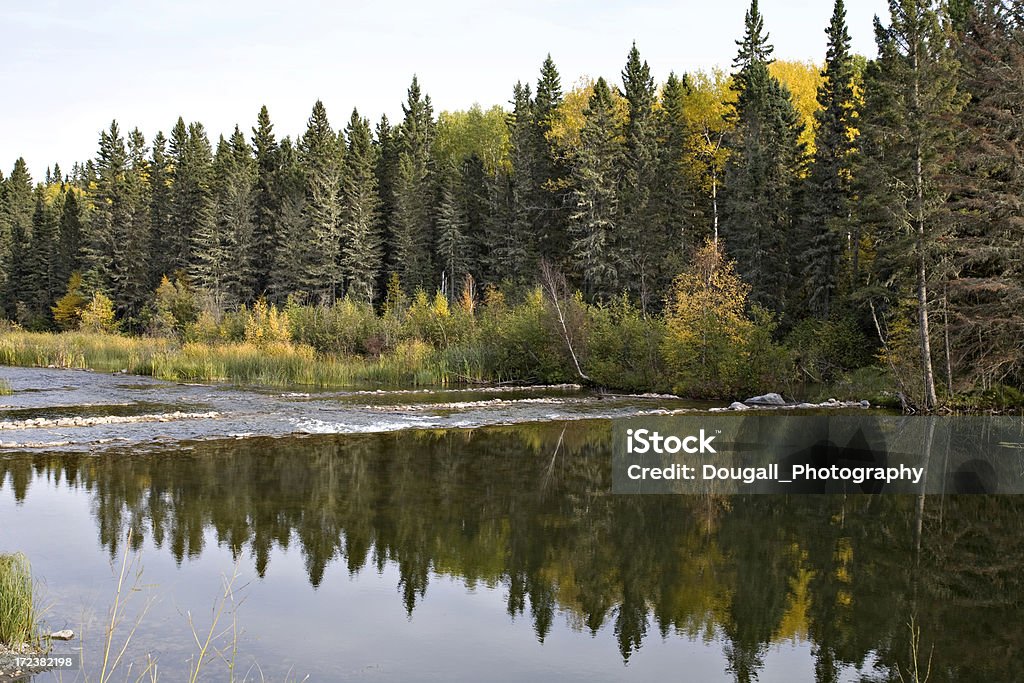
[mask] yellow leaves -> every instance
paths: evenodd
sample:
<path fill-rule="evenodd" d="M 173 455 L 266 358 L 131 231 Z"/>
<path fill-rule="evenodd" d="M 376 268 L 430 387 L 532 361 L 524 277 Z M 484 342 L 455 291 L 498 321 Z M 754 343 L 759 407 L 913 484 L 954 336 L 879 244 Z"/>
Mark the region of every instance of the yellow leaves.
<path fill-rule="evenodd" d="M 817 91 L 823 81 L 819 66 L 809 61 L 795 61 L 777 60 L 769 65 L 769 73 L 781 82 L 791 93 L 793 105 L 799 113 L 804 124 L 804 131 L 799 140 L 806 145 L 809 153 L 814 153 L 814 143 L 815 113 L 820 109 L 817 99 Z"/>
<path fill-rule="evenodd" d="M 245 341 L 257 346 L 286 345 L 291 342 L 291 335 L 286 314 L 274 305 L 268 305 L 264 299 L 260 299 L 253 305 L 252 310 L 247 313 L 245 327 Z"/>
<path fill-rule="evenodd" d="M 551 127 L 546 138 L 563 154 L 574 154 L 581 146 L 581 135 L 586 119 L 585 113 L 592 95 L 595 80 L 585 76 L 577 82 L 573 89 L 566 93 L 551 122 Z M 611 90 L 616 124 L 622 129 L 628 120 L 628 102 L 614 86 Z"/>

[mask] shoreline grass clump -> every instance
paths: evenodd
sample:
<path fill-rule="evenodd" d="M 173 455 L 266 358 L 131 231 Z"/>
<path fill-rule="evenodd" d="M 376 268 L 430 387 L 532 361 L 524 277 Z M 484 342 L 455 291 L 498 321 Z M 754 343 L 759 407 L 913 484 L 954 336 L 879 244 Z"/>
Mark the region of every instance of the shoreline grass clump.
<path fill-rule="evenodd" d="M 13 394 L 13 390 L 8 382 L 0 377 L 0 396 L 7 396 Z"/>
<path fill-rule="evenodd" d="M 34 606 L 33 586 L 30 563 L 24 554 L 16 553 L 7 555 L 0 555 L 0 644 L 13 648 L 18 648 L 25 644 L 34 644 L 38 639 L 38 615 Z"/>

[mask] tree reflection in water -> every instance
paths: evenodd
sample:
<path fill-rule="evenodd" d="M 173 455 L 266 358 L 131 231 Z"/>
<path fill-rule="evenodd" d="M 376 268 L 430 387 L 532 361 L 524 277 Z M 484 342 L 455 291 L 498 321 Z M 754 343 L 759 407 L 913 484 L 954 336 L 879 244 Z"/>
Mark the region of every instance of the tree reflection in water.
<path fill-rule="evenodd" d="M 302 553 L 310 585 L 319 586 L 330 563 L 343 562 L 350 574 L 397 565 L 401 600 L 411 616 L 435 574 L 506 589 L 509 616 L 530 615 L 538 640 L 546 639 L 561 611 L 573 628 L 594 633 L 610 622 L 625 660 L 654 635 L 721 642 L 736 681 L 754 681 L 772 644 L 790 640 L 811 641 L 817 682 L 836 681 L 843 666 L 865 666 L 864 680 L 894 680 L 895 665 L 908 662 L 910 617 L 921 625 L 923 651 L 935 653 L 932 681 L 1006 680 L 1024 669 L 1024 621 L 1021 609 L 1024 543 L 1019 524 L 1024 501 L 1015 496 L 928 497 L 922 511 L 915 497 L 756 496 L 715 499 L 693 496 L 615 496 L 610 494 L 610 426 L 604 421 L 424 432 L 204 442 L 147 453 L 10 455 L 0 460 L 0 485 L 23 501 L 36 477 L 90 492 L 100 541 L 113 558 L 129 527 L 137 547 L 148 537 L 178 560 L 201 554 L 208 529 L 238 557 L 252 557 L 257 573 L 265 576 L 274 546 Z"/>

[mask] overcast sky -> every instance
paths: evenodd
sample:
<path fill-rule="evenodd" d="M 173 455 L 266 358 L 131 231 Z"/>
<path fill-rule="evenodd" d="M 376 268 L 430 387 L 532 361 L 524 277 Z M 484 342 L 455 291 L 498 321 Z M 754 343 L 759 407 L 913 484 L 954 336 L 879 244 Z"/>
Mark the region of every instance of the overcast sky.
<path fill-rule="evenodd" d="M 550 51 L 568 88 L 583 75 L 618 78 L 633 39 L 659 83 L 671 72 L 730 65 L 749 0 L 647 0 L 637 3 L 590 0 L 523 0 L 492 7 L 466 0 L 429 2 L 266 2 L 262 0 L 194 0 L 70 3 L 47 0 L 19 3 L 3 0 L 0 15 L 0 166 L 6 176 L 17 156 L 24 156 L 37 180 L 54 161 L 66 168 L 95 154 L 99 132 L 115 117 L 125 131 L 138 125 L 149 140 L 159 130 L 168 131 L 177 117 L 204 122 L 213 141 L 239 123 L 248 134 L 261 104 L 267 104 L 278 135 L 301 133 L 313 103 L 322 98 L 335 127 L 343 126 L 354 106 L 375 121 L 383 112 L 396 121 L 411 75 L 416 72 L 438 111 L 507 103 L 515 80 L 536 81 L 539 65 Z M 761 9 L 778 58 L 822 61 L 833 0 L 761 0 Z M 847 3 L 854 51 L 874 57 L 872 16 L 886 13 L 885 0 L 857 0 Z"/>

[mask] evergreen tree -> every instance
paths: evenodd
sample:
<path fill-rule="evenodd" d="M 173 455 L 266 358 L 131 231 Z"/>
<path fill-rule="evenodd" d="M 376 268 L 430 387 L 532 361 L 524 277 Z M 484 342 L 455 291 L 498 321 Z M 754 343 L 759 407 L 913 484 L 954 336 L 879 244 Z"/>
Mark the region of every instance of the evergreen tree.
<path fill-rule="evenodd" d="M 532 106 L 531 116 L 534 130 L 528 137 L 531 148 L 531 192 L 523 198 L 532 209 L 530 223 L 533 229 L 533 239 L 539 246 L 542 253 L 550 255 L 566 254 L 569 245 L 568 226 L 571 201 L 568 180 L 569 171 L 565 161 L 559 157 L 550 140 L 553 125 L 563 100 L 560 75 L 552 58 L 549 53 L 542 65 Z"/>
<path fill-rule="evenodd" d="M 2 212 L 0 212 L 0 270 L 3 274 L 3 308 L 8 318 L 14 319 L 17 314 L 17 303 L 24 295 L 24 289 L 26 281 L 25 258 L 31 236 L 34 207 L 32 181 L 24 158 L 19 158 L 15 163 L 10 176 L 4 181 L 2 197 Z"/>
<path fill-rule="evenodd" d="M 395 180 L 398 175 L 399 147 L 396 129 L 392 127 L 386 115 L 382 116 L 376 127 L 376 173 L 379 202 L 379 209 L 383 243 L 382 256 L 384 266 L 383 271 L 392 272 L 396 266 L 397 258 L 395 252 L 396 236 L 394 232 L 395 220 Z M 378 290 L 383 292 L 386 280 L 384 272 L 378 283 Z"/>
<path fill-rule="evenodd" d="M 489 189 L 491 178 L 486 169 L 484 162 L 475 152 L 462 163 L 457 194 L 460 199 L 466 226 L 466 270 L 478 280 L 482 280 L 482 256 L 487 248 L 487 224 L 490 218 Z"/>
<path fill-rule="evenodd" d="M 467 262 L 467 227 L 462 209 L 456 197 L 455 188 L 454 169 L 449 174 L 443 185 L 441 200 L 438 211 L 436 253 L 437 263 L 442 269 L 441 291 L 450 301 L 454 300 L 461 284 L 468 273 Z"/>
<path fill-rule="evenodd" d="M 433 208 L 434 184 L 431 149 L 434 133 L 433 111 L 429 96 L 422 96 L 418 80 L 414 77 L 408 91 L 407 103 L 403 105 L 404 119 L 399 134 L 398 172 L 394 188 L 394 207 L 392 230 L 395 241 L 394 247 L 395 269 L 405 287 L 429 289 L 433 284 L 431 256 L 434 242 Z"/>
<path fill-rule="evenodd" d="M 214 193 L 220 246 L 224 259 L 224 291 L 228 305 L 253 302 L 257 291 L 254 264 L 256 256 L 254 225 L 256 185 L 256 168 L 252 153 L 237 124 L 228 142 L 221 138 L 214 161 Z"/>
<path fill-rule="evenodd" d="M 508 118 L 511 170 L 498 173 L 489 196 L 493 214 L 485 226 L 487 252 L 485 281 L 493 283 L 507 282 L 522 285 L 532 276 L 536 258 L 536 245 L 540 234 L 531 230 L 534 210 L 549 200 L 536 188 L 537 176 L 536 164 L 543 163 L 537 156 L 536 137 L 539 133 L 534 116 L 534 106 L 528 84 L 516 83 L 513 92 L 513 109 Z"/>
<path fill-rule="evenodd" d="M 954 157 L 956 162 L 949 184 L 955 231 L 943 275 L 949 282 L 942 312 L 946 335 L 944 341 L 951 367 L 949 385 L 955 373 L 958 384 L 990 387 L 998 383 L 1013 385 L 1024 383 L 1024 357 L 1020 349 L 1020 332 L 1024 327 L 1024 201 L 1024 113 L 1024 13 L 1011 4 L 997 0 L 981 0 L 964 12 L 962 37 L 957 47 L 963 70 L 962 87 L 970 97 L 959 119 L 959 134 Z"/>
<path fill-rule="evenodd" d="M 707 235 L 703 225 L 704 217 L 697 200 L 700 195 L 699 180 L 692 161 L 694 154 L 690 147 L 691 138 L 695 137 L 695 132 L 691 131 L 687 111 L 687 99 L 692 93 L 687 77 L 670 73 L 662 92 L 661 108 L 656 117 L 658 153 L 652 193 L 651 229 L 663 239 L 662 246 L 664 257 L 654 291 L 665 292 L 673 277 L 682 270 L 693 252 Z"/>
<path fill-rule="evenodd" d="M 151 262 L 149 286 L 151 290 L 156 288 L 162 276 L 172 273 L 176 265 L 175 256 L 177 252 L 174 246 L 176 242 L 176 227 L 173 223 L 171 178 L 172 174 L 171 162 L 167 150 L 167 138 L 159 131 L 152 141 L 151 156 L 149 166 L 149 199 L 151 244 L 149 250 Z"/>
<path fill-rule="evenodd" d="M 180 160 L 175 160 L 172 204 L 174 213 L 174 219 L 178 224 L 181 237 L 186 238 L 189 251 L 187 271 L 194 284 L 204 290 L 218 302 L 223 302 L 225 287 L 225 255 L 215 210 L 213 192 L 213 151 L 202 123 L 195 122 L 188 125 L 187 142 Z M 172 136 L 172 152 L 174 147 L 174 136 Z"/>
<path fill-rule="evenodd" d="M 277 241 L 270 281 L 270 290 L 274 301 L 283 302 L 294 293 L 301 301 L 309 293 L 304 288 L 303 274 L 310 257 L 309 227 L 306 209 L 306 180 L 304 172 L 299 163 L 296 150 L 289 137 L 285 137 L 280 143 L 280 164 L 279 185 L 280 207 L 277 228 Z"/>
<path fill-rule="evenodd" d="M 90 220 L 86 254 L 86 271 L 84 278 L 88 290 L 110 292 L 114 289 L 115 271 L 114 256 L 118 249 L 117 239 L 126 232 L 130 217 L 130 204 L 127 192 L 128 157 L 126 147 L 117 122 L 113 121 L 108 130 L 101 131 L 98 154 L 95 165 L 95 178 L 89 185 Z"/>
<path fill-rule="evenodd" d="M 581 134 L 581 147 L 572 167 L 573 211 L 570 216 L 571 256 L 586 295 L 593 299 L 607 299 L 614 295 L 619 283 L 621 261 L 616 250 L 621 224 L 618 194 L 623 150 L 611 92 L 606 81 L 601 77 L 595 84 L 585 113 L 585 121 Z"/>
<path fill-rule="evenodd" d="M 253 248 L 251 265 L 254 277 L 253 293 L 257 295 L 268 290 L 278 239 L 278 221 L 281 208 L 279 187 L 280 163 L 280 153 L 267 108 L 262 106 L 258 115 L 257 126 L 252 129 L 252 144 L 255 156 L 256 176 L 253 217 Z"/>
<path fill-rule="evenodd" d="M 22 296 L 25 306 L 25 321 L 36 328 L 49 326 L 50 308 L 63 288 L 57 279 L 57 224 L 56 217 L 46 201 L 43 184 L 35 188 L 35 208 L 33 213 L 31 237 L 25 255 L 25 279 L 21 284 Z"/>
<path fill-rule="evenodd" d="M 151 242 L 150 229 L 151 212 L 149 201 L 151 194 L 148 184 L 150 176 L 149 164 L 146 155 L 147 149 L 143 135 L 137 128 L 128 135 L 127 146 L 127 166 L 121 193 L 123 204 L 121 220 L 114 224 L 114 246 L 110 271 L 112 296 L 120 319 L 132 330 L 139 322 L 138 318 L 149 297 L 151 276 L 149 259 Z"/>
<path fill-rule="evenodd" d="M 822 82 L 818 89 L 817 100 L 820 108 L 816 113 L 815 150 L 807 181 L 806 200 L 801 269 L 810 310 L 822 318 L 828 318 L 837 285 L 843 234 L 848 231 L 856 116 L 854 89 L 854 65 L 850 51 L 850 39 L 847 28 L 844 0 L 836 0 L 832 20 L 827 30 L 828 44 Z M 858 249 L 857 239 L 851 239 L 851 249 Z"/>
<path fill-rule="evenodd" d="M 656 97 L 653 79 L 646 61 L 642 62 L 634 41 L 622 74 L 623 91 L 628 107 L 628 117 L 625 128 L 625 141 L 621 187 L 619 191 L 621 233 L 616 237 L 621 267 L 620 276 L 631 292 L 638 297 L 644 311 L 655 298 L 654 287 L 667 244 L 666 235 L 659 233 L 651 201 L 657 172 L 658 150 L 654 106 Z"/>
<path fill-rule="evenodd" d="M 306 174 L 307 191 L 306 216 L 310 231 L 309 259 L 304 263 L 301 276 L 304 290 L 323 301 L 333 301 L 343 283 L 341 260 L 341 226 L 342 206 L 341 199 L 342 155 L 337 136 L 330 126 L 322 101 L 316 101 L 306 131 L 298 143 L 299 161 Z"/>
<path fill-rule="evenodd" d="M 68 282 L 72 272 L 81 270 L 82 266 L 83 232 L 81 206 L 78 197 L 79 190 L 71 186 L 65 186 L 59 224 L 59 235 L 58 242 L 59 246 L 55 276 L 61 287 L 65 286 Z"/>
<path fill-rule="evenodd" d="M 937 243 L 949 231 L 942 207 L 942 181 L 952 140 L 950 122 L 960 105 L 956 85 L 956 65 L 948 45 L 939 12 L 930 0 L 889 0 L 891 24 L 885 27 L 876 17 L 875 27 L 879 56 L 867 70 L 864 135 L 868 142 L 865 163 L 872 168 L 878 183 L 869 189 L 876 195 L 870 200 L 884 210 L 884 220 L 875 239 L 877 251 L 876 276 L 895 299 L 911 293 L 916 301 L 922 408 L 933 409 L 937 403 L 932 356 L 929 289 L 937 256 Z"/>
<path fill-rule="evenodd" d="M 346 291 L 352 298 L 370 303 L 375 300 L 382 267 L 382 245 L 377 178 L 376 174 L 378 149 L 374 146 L 369 120 L 361 117 L 354 108 L 344 134 L 348 141 L 347 152 L 345 156 L 342 189 L 342 247 L 341 262 Z"/>
<path fill-rule="evenodd" d="M 789 257 L 793 235 L 794 197 L 797 183 L 802 173 L 803 149 L 798 140 L 802 130 L 799 115 L 792 104 L 788 90 L 769 73 L 767 60 L 773 49 L 768 43 L 756 0 L 752 0 L 751 7 L 746 16 L 746 32 L 734 65 L 739 68 L 734 79 L 738 93 L 732 116 L 736 127 L 726 140 L 730 155 L 725 171 L 722 207 L 722 234 L 726 250 L 737 263 L 738 271 L 751 286 L 751 301 L 780 314 L 784 311 L 791 282 Z"/>

